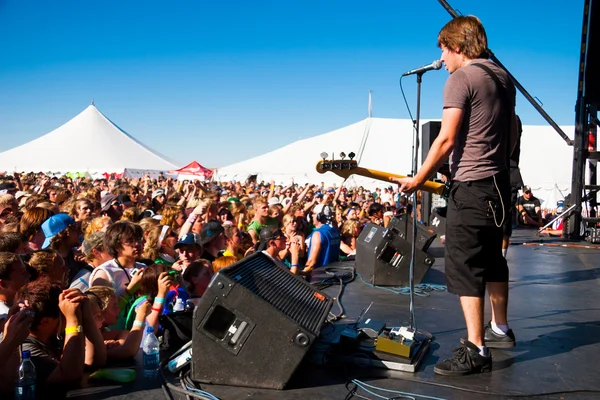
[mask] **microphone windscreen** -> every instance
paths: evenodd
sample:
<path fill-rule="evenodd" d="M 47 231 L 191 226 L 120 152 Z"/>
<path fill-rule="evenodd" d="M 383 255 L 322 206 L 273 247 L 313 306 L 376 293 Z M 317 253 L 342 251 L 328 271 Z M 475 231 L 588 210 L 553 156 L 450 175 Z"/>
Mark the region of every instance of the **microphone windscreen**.
<path fill-rule="evenodd" d="M 441 69 L 442 65 L 442 61 L 440 60 L 436 60 L 432 63 L 432 67 L 433 66 L 435 70 L 437 70 Z"/>

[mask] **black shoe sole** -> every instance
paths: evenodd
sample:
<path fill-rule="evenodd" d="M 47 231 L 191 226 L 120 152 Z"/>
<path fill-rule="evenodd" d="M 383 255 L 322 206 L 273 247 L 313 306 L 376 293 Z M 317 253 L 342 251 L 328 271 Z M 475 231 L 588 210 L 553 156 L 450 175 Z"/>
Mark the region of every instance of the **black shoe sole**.
<path fill-rule="evenodd" d="M 444 376 L 462 376 L 474 374 L 485 373 L 493 371 L 491 365 L 487 365 L 482 367 L 475 369 L 467 371 L 450 371 L 443 369 L 438 369 L 438 368 L 434 366 L 434 373 Z"/>
<path fill-rule="evenodd" d="M 484 340 L 484 346 L 491 349 L 503 349 L 512 348 L 516 347 L 516 343 L 515 341 L 505 342 L 488 342 Z M 462 344 L 464 344 L 467 339 L 461 337 L 460 342 Z"/>

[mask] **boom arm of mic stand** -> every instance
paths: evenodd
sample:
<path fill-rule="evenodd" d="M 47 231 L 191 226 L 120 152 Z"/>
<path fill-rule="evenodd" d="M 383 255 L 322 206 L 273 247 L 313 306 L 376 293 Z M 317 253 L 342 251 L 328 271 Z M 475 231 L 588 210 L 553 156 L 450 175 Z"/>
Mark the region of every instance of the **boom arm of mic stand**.
<path fill-rule="evenodd" d="M 530 103 L 540 114 L 557 132 L 569 146 L 573 146 L 573 142 L 563 131 L 558 125 L 535 100 L 527 91 L 507 69 L 496 57 L 488 47 L 489 56 L 496 64 L 506 72 L 513 83 Z M 454 19 L 460 15 L 448 4 L 446 0 L 438 0 L 439 2 Z"/>

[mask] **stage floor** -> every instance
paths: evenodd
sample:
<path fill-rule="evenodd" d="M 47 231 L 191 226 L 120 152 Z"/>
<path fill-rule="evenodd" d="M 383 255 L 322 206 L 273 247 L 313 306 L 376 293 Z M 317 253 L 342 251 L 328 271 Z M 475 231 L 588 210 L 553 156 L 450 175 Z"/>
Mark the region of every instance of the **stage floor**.
<path fill-rule="evenodd" d="M 509 321 L 517 339 L 517 347 L 507 350 L 493 350 L 493 372 L 479 375 L 451 378 L 434 375 L 433 367 L 439 360 L 450 357 L 454 348 L 458 347 L 460 338 L 465 335 L 464 321 L 457 297 L 446 292 L 434 291 L 427 297 L 415 296 L 415 311 L 417 327 L 430 332 L 435 336 L 435 342 L 416 373 L 392 372 L 375 368 L 355 369 L 351 372 L 305 364 L 301 365 L 286 390 L 281 391 L 207 385 L 203 385 L 203 389 L 222 399 L 345 399 L 348 393 L 345 387 L 348 375 L 369 384 L 386 389 L 445 399 L 492 399 L 525 397 L 542 393 L 557 393 L 536 398 L 561 399 L 600 399 L 600 374 L 597 367 L 600 354 L 600 250 L 564 247 L 513 245 L 509 248 L 510 286 Z M 341 300 L 348 322 L 355 320 L 363 309 L 373 302 L 368 318 L 385 321 L 390 326 L 409 325 L 409 297 L 365 285 L 358 279 L 346 286 Z M 153 399 L 164 398 L 165 394 L 156 384 L 138 383 L 84 389 L 69 393 L 69 398 L 136 398 Z M 437 240 L 430 250 L 437 260 L 422 283 L 444 284 L 443 247 Z M 536 240 L 529 231 L 516 231 L 513 242 L 518 243 L 530 243 Z M 332 295 L 337 293 L 337 287 L 330 287 L 325 291 Z M 360 395 L 372 399 L 377 397 L 359 390 Z M 486 304 L 486 320 L 490 318 L 489 304 Z M 391 398 L 395 394 L 378 392 Z M 353 265 L 346 262 L 341 265 Z"/>

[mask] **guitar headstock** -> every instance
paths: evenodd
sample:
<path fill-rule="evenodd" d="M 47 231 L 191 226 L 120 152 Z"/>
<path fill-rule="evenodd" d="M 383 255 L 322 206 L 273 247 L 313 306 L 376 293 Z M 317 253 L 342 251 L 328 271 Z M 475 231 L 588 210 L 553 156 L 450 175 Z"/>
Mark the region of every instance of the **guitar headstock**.
<path fill-rule="evenodd" d="M 350 153 L 347 160 L 346 154 L 342 152 L 339 159 L 327 159 L 327 153 L 321 153 L 322 160 L 317 163 L 316 168 L 317 172 L 323 174 L 326 172 L 332 172 L 341 177 L 346 178 L 355 173 L 354 170 L 358 168 L 358 163 L 355 159 L 354 161 L 355 153 Z"/>

